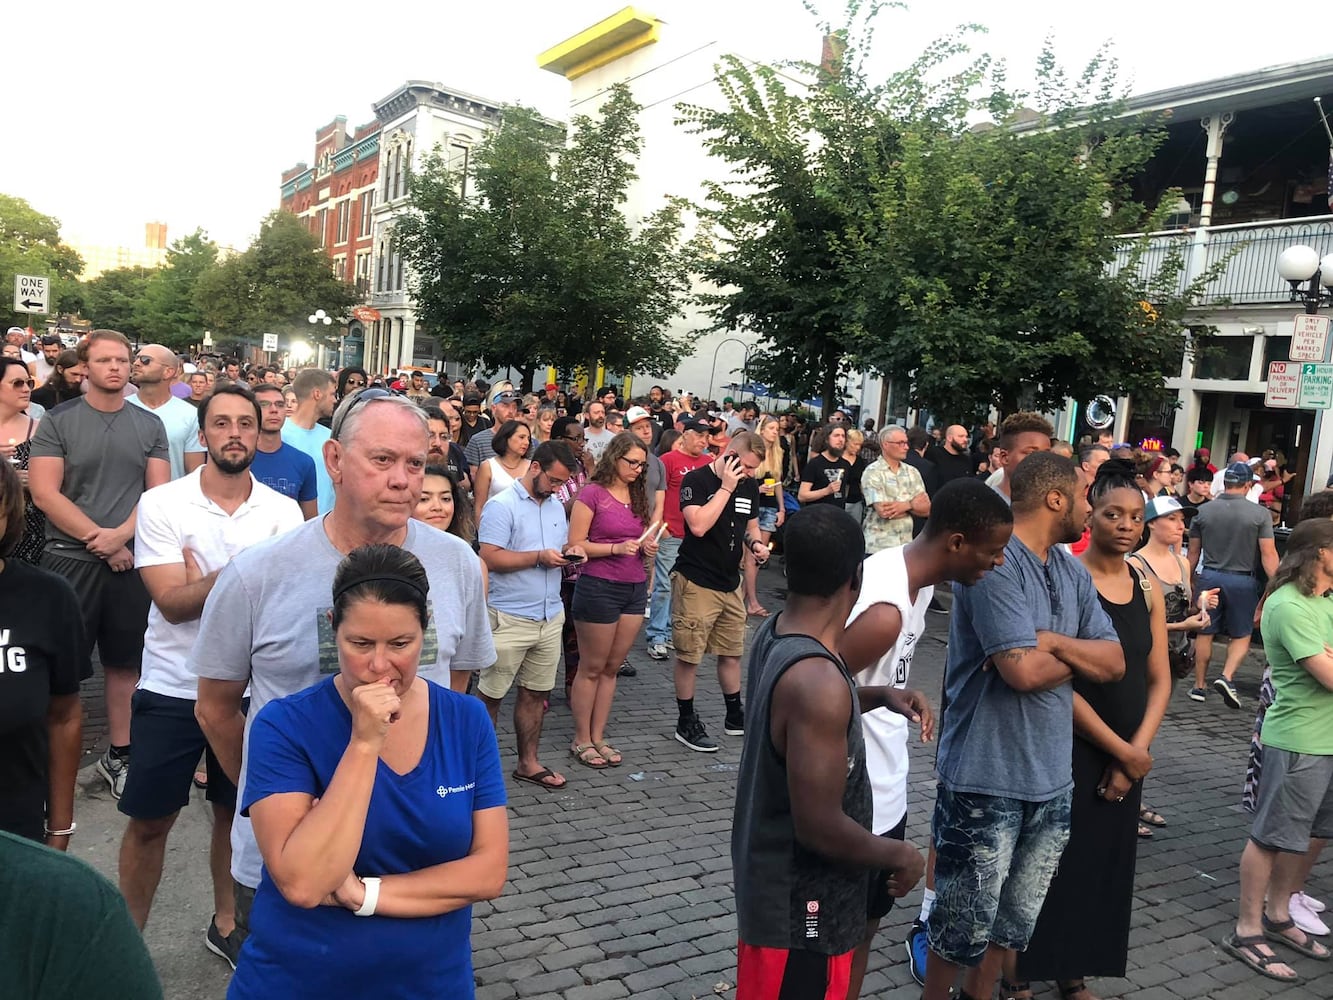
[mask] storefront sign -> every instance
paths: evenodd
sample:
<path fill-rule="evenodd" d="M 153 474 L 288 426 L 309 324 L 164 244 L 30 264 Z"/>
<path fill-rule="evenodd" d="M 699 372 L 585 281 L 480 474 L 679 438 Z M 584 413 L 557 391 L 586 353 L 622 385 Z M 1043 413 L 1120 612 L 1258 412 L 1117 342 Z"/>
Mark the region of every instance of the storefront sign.
<path fill-rule="evenodd" d="M 1326 409 L 1333 408 L 1333 364 L 1321 364 L 1307 363 L 1301 365 L 1300 390 L 1298 396 L 1298 407 L 1306 409 Z"/>
<path fill-rule="evenodd" d="M 1328 360 L 1328 343 L 1330 327 L 1330 318 L 1323 315 L 1310 315 L 1302 313 L 1295 316 L 1290 352 L 1290 359 L 1294 361 L 1315 362 L 1324 362 Z"/>
<path fill-rule="evenodd" d="M 1297 408 L 1300 393 L 1301 367 L 1300 363 L 1289 361 L 1273 361 L 1269 363 L 1265 395 L 1265 406 L 1276 408 Z"/>

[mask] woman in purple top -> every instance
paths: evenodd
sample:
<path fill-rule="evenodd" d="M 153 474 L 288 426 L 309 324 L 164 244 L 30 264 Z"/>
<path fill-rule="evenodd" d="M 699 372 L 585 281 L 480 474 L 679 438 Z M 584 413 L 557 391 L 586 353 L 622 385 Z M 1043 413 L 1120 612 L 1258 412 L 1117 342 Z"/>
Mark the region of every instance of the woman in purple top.
<path fill-rule="evenodd" d="M 580 649 L 579 667 L 570 693 L 575 735 L 571 753 L 581 764 L 596 769 L 621 765 L 623 755 L 605 740 L 605 730 L 615 693 L 618 669 L 643 624 L 647 595 L 646 559 L 657 553 L 656 526 L 649 524 L 651 507 L 643 477 L 648 457 L 641 439 L 626 431 L 616 436 L 605 449 L 589 481 L 570 507 L 569 546 L 581 546 L 589 555 L 575 588 L 571 607 Z"/>

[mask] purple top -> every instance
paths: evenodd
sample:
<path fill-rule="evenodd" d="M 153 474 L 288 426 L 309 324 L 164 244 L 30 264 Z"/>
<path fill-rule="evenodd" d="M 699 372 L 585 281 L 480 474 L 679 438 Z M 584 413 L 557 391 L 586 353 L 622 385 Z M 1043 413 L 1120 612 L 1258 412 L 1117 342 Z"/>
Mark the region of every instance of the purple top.
<path fill-rule="evenodd" d="M 637 539 L 648 526 L 641 523 L 629 507 L 618 500 L 604 487 L 596 483 L 588 483 L 580 492 L 575 501 L 589 507 L 593 513 L 588 536 L 590 542 L 601 544 L 614 544 Z M 583 574 L 614 582 L 633 583 L 646 582 L 646 574 L 642 555 L 618 555 L 590 558 L 583 567 Z"/>

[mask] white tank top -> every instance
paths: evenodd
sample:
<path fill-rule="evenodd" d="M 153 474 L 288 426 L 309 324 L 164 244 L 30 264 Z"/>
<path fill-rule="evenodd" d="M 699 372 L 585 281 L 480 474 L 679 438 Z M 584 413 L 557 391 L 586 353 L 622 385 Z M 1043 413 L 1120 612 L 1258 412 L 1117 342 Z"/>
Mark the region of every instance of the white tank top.
<path fill-rule="evenodd" d="M 910 598 L 902 546 L 874 552 L 863 564 L 863 581 L 857 602 L 849 616 L 849 624 L 874 604 L 890 604 L 898 609 L 902 618 L 902 629 L 894 646 L 875 663 L 854 675 L 858 686 L 906 687 L 917 643 L 924 632 L 927 609 L 933 596 L 933 586 L 921 587 L 914 603 Z M 909 764 L 907 746 L 910 726 L 905 717 L 882 707 L 862 715 L 867 767 L 872 785 L 874 808 L 872 832 L 878 835 L 893 829 L 905 815 Z"/>
<path fill-rule="evenodd" d="M 517 479 L 508 473 L 496 457 L 487 460 L 491 476 L 488 496 L 484 499 L 483 504 L 511 487 Z"/>

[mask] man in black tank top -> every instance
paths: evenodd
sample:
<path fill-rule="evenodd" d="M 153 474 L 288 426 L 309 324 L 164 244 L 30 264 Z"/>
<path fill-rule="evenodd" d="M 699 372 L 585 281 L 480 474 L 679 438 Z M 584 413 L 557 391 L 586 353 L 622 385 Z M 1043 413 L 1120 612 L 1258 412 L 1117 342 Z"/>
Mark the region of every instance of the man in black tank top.
<path fill-rule="evenodd" d="M 887 872 L 888 892 L 899 897 L 910 890 L 923 873 L 923 857 L 914 846 L 871 834 L 872 806 L 860 714 L 886 704 L 886 688 L 858 688 L 835 651 L 860 586 L 864 543 L 858 524 L 836 508 L 817 506 L 800 510 L 788 520 L 785 538 L 789 592 L 786 610 L 766 623 L 752 649 L 748 681 L 750 716 L 738 775 L 732 841 L 739 938 L 737 1000 L 845 999 L 853 951 L 864 934 L 871 871 Z"/>

